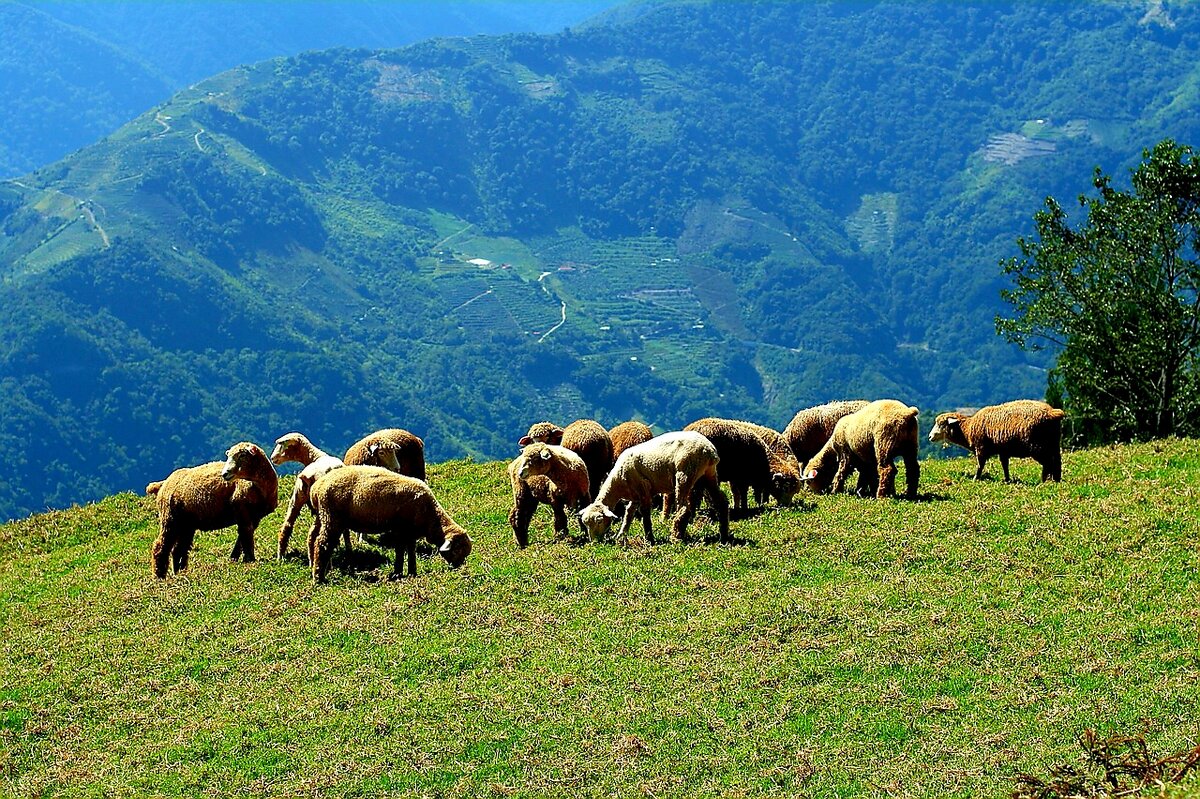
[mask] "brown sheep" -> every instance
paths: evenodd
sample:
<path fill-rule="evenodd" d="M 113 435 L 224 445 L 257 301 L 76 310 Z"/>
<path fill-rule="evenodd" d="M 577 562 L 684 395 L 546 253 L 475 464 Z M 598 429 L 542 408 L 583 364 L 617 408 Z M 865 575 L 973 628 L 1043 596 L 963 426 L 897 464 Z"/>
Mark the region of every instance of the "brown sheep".
<path fill-rule="evenodd" d="M 255 560 L 254 533 L 261 520 L 278 507 L 278 477 L 264 451 L 253 443 L 243 442 L 232 446 L 226 453 L 226 460 L 177 469 L 164 480 L 150 483 L 145 490 L 148 495 L 156 495 L 160 532 L 152 548 L 152 565 L 156 577 L 165 578 L 171 565 L 177 574 L 187 568 L 189 553 L 197 530 L 209 531 L 237 525 L 237 539 L 229 557 L 236 561 L 240 555 L 247 563 Z"/>
<path fill-rule="evenodd" d="M 297 476 L 278 538 L 277 559 L 284 559 L 295 523 L 304 507 L 308 506 L 308 492 L 315 479 L 333 469 L 344 465 L 342 460 L 327 454 L 311 443 L 302 433 L 288 433 L 276 440 L 270 459 L 273 464 L 278 466 L 288 462 L 298 462 L 304 467 Z M 348 550 L 351 546 L 348 536 L 345 543 Z"/>
<path fill-rule="evenodd" d="M 745 510 L 748 506 L 747 494 L 751 488 L 764 495 L 772 490 L 772 476 L 767 448 L 763 441 L 742 422 L 716 418 L 704 418 L 687 425 L 683 430 L 700 433 L 713 443 L 720 457 L 720 463 L 717 469 L 718 481 L 729 483 L 735 510 Z"/>
<path fill-rule="evenodd" d="M 440 505 L 424 482 L 381 467 L 353 465 L 333 470 L 316 480 L 309 493 L 316 517 L 308 543 L 314 583 L 324 582 L 327 576 L 334 544 L 350 530 L 382 537 L 384 543 L 397 549 L 392 577 L 403 576 L 404 553 L 407 553 L 409 576 L 416 576 L 415 548 L 417 539 L 422 537 L 431 543 L 453 568 L 459 567 L 471 551 L 472 543 L 465 530 L 455 523 Z"/>
<path fill-rule="evenodd" d="M 625 449 L 650 440 L 654 435 L 650 427 L 640 421 L 630 420 L 619 424 L 609 430 L 609 434 L 613 447 L 613 457 L 614 463 Z"/>
<path fill-rule="evenodd" d="M 612 468 L 614 462 L 612 441 L 607 430 L 593 420 L 581 419 L 573 422 L 564 429 L 549 422 L 540 422 L 530 426 L 528 433 L 518 441 L 521 447 L 537 442 L 563 446 L 579 455 L 586 464 L 591 482 L 590 489 L 592 496 L 596 494 L 602 481 Z"/>
<path fill-rule="evenodd" d="M 790 447 L 780 433 L 768 427 L 748 422 L 742 422 L 745 426 L 756 434 L 767 447 L 771 478 L 771 495 L 782 505 L 789 505 L 802 486 L 802 466 L 798 461 Z M 764 504 L 765 496 L 756 489 L 755 503 Z"/>
<path fill-rule="evenodd" d="M 394 472 L 424 481 L 426 477 L 423 440 L 406 430 L 394 428 L 377 431 L 358 441 L 348 449 L 343 459 L 345 465 L 374 465 L 384 467 Z"/>
<path fill-rule="evenodd" d="M 646 543 L 653 544 L 650 510 L 655 496 L 663 494 L 673 495 L 677 510 L 672 523 L 672 534 L 679 540 L 685 539 L 687 526 L 696 510 L 701 494 L 706 495 L 719 517 L 720 541 L 730 541 L 728 503 L 717 482 L 717 468 L 720 458 L 713 443 L 699 433 L 686 431 L 667 433 L 625 450 L 605 480 L 593 503 L 580 512 L 580 518 L 592 540 L 598 540 L 607 533 L 613 521 L 620 518 L 613 510 L 626 503 L 620 535 L 626 537 L 635 516 L 642 515 Z"/>
<path fill-rule="evenodd" d="M 822 448 L 829 439 L 837 422 L 846 415 L 860 410 L 868 404 L 864 399 L 852 401 L 836 401 L 802 410 L 797 413 L 782 433 L 784 439 L 792 450 L 799 464 L 804 465 Z"/>
<path fill-rule="evenodd" d="M 828 489 L 835 493 L 841 490 L 849 473 L 856 469 L 860 472 L 860 492 L 875 493 L 878 498 L 895 495 L 896 468 L 893 462 L 897 456 L 904 458 L 908 499 L 916 499 L 919 480 L 917 409 L 894 400 L 877 400 L 842 418 L 838 421 L 829 440 L 805 467 L 805 478 L 810 489 L 819 493 Z"/>
<path fill-rule="evenodd" d="M 509 464 L 508 470 L 514 498 L 509 520 L 516 542 L 521 549 L 527 547 L 529 525 L 538 504 L 550 504 L 554 515 L 554 529 L 557 536 L 565 536 L 568 531 L 567 509 L 575 511 L 587 505 L 591 501 L 590 483 L 586 465 L 576 453 L 563 447 L 535 442 L 525 447 L 521 455 Z"/>
<path fill-rule="evenodd" d="M 929 436 L 929 441 L 941 441 L 947 446 L 954 444 L 974 452 L 977 462 L 974 479 L 981 479 L 987 460 L 993 455 L 999 456 L 1006 483 L 1010 482 L 1009 459 L 1013 457 L 1029 457 L 1042 466 L 1042 481 L 1061 481 L 1061 428 L 1064 412 L 1041 401 L 1031 400 L 1019 400 L 982 408 L 973 414 L 945 413 L 939 415 Z"/>

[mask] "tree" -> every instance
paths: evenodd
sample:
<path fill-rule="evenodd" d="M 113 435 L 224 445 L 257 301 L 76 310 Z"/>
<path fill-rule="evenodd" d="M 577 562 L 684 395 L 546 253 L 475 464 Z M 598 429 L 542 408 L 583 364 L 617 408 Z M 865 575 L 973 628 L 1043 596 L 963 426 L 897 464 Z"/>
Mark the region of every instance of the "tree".
<path fill-rule="evenodd" d="M 1099 196 L 1078 198 L 1087 218 L 1073 228 L 1066 212 L 1051 196 L 1035 217 L 1036 239 L 1017 239 L 1021 256 L 1001 262 L 1004 272 L 1015 280 L 1015 287 L 1000 293 L 1016 309 L 1012 318 L 996 317 L 997 332 L 1025 349 L 1038 349 L 1047 341 L 1061 348 L 1052 382 L 1071 413 L 1109 440 L 1159 437 L 1200 432 L 1197 369 L 1200 346 L 1200 162 L 1191 148 L 1166 139 L 1144 153 L 1142 163 L 1131 172 L 1132 191 L 1117 190 L 1098 167 L 1092 180 Z"/>

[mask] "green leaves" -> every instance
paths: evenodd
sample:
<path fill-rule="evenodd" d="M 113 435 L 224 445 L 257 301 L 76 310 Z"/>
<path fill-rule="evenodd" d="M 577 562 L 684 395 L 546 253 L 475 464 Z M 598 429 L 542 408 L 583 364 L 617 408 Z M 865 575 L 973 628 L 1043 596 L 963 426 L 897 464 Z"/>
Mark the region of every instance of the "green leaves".
<path fill-rule="evenodd" d="M 1131 175 L 1132 191 L 1116 189 L 1098 168 L 1092 181 L 1098 196 L 1079 198 L 1087 218 L 1074 229 L 1066 213 L 1052 197 L 1035 217 L 1036 238 L 1017 240 L 1021 256 L 1002 262 L 1003 269 L 1016 286 L 1000 293 L 1015 308 L 1014 317 L 996 317 L 996 331 L 1022 348 L 1038 349 L 1040 339 L 1061 347 L 1058 370 L 1069 410 L 1098 423 L 1108 439 L 1149 438 L 1196 431 L 1200 418 L 1193 396 L 1200 339 L 1200 165 L 1191 149 L 1167 138 L 1143 154 L 1143 162 Z"/>

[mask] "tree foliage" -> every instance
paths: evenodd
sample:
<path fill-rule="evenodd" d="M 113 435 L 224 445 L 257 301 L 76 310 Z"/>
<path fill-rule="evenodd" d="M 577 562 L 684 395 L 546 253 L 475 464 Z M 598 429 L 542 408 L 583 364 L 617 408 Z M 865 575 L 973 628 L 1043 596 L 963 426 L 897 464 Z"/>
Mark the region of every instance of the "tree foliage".
<path fill-rule="evenodd" d="M 1036 238 L 1017 240 L 1021 255 L 1001 264 L 1016 286 L 1001 293 L 1016 311 L 1012 317 L 997 317 L 997 330 L 1019 346 L 1033 348 L 1045 341 L 1061 348 L 1057 368 L 1061 383 L 1053 388 L 1065 397 L 1071 411 L 1089 421 L 1098 436 L 1120 439 L 1158 437 L 1200 431 L 1196 370 L 1200 353 L 1200 162 L 1191 148 L 1167 139 L 1143 153 L 1143 161 L 1132 173 L 1131 190 L 1114 188 L 1110 178 L 1097 168 L 1093 182 L 1098 195 L 1078 198 L 1087 219 L 1076 225 L 1052 196 L 1035 216 Z"/>

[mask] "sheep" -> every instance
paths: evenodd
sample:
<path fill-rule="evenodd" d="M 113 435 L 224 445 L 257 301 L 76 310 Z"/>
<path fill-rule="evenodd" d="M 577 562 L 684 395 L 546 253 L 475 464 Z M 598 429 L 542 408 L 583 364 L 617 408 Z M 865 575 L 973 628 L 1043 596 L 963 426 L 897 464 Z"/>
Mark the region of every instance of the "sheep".
<path fill-rule="evenodd" d="M 755 433 L 767 447 L 769 464 L 771 473 L 771 489 L 769 493 L 782 505 L 789 505 L 802 486 L 802 467 L 789 445 L 780 433 L 771 428 L 748 422 L 741 423 Z M 756 490 L 755 502 L 761 505 L 765 502 L 765 496 Z"/>
<path fill-rule="evenodd" d="M 580 512 L 579 516 L 591 539 L 596 541 L 606 534 L 617 515 L 614 510 L 622 502 L 628 502 L 619 534 L 626 537 L 636 514 L 642 517 L 646 542 L 653 545 L 650 512 L 653 499 L 658 494 L 672 494 L 677 511 L 672 522 L 672 534 L 682 541 L 702 492 L 719 515 L 720 541 L 729 541 L 729 507 L 717 479 L 717 465 L 720 458 L 713 443 L 697 432 L 685 431 L 665 434 L 625 450 L 603 483 L 593 503 Z"/>
<path fill-rule="evenodd" d="M 601 483 L 612 467 L 614 462 L 612 441 L 607 430 L 597 422 L 585 418 L 573 422 L 563 429 L 549 422 L 540 422 L 531 426 L 527 434 L 519 440 L 519 445 L 523 447 L 536 442 L 563 446 L 573 451 L 581 457 L 587 466 L 591 483 L 589 488 L 592 496 L 595 496 Z"/>
<path fill-rule="evenodd" d="M 999 456 L 1006 483 L 1010 482 L 1009 459 L 1013 457 L 1030 457 L 1042 466 L 1042 481 L 1061 481 L 1061 428 L 1064 412 L 1041 401 L 1031 400 L 1018 400 L 982 408 L 973 414 L 945 413 L 939 415 L 929 436 L 931 442 L 942 441 L 945 447 L 954 444 L 974 452 L 977 462 L 974 479 L 981 479 L 986 462 L 993 455 Z"/>
<path fill-rule="evenodd" d="M 835 493 L 841 490 L 850 471 L 857 469 L 860 473 L 860 491 L 881 498 L 894 495 L 896 468 L 892 460 L 899 455 L 904 460 L 907 488 L 906 497 L 916 499 L 919 479 L 917 409 L 894 400 L 873 401 L 855 412 L 842 417 L 837 423 L 830 438 L 805 467 L 805 478 L 810 489 L 819 493 L 829 488 Z"/>
<path fill-rule="evenodd" d="M 609 430 L 609 434 L 613 447 L 613 457 L 614 463 L 623 451 L 629 447 L 649 441 L 654 435 L 650 427 L 640 421 L 630 420 L 619 424 Z"/>
<path fill-rule="evenodd" d="M 509 464 L 508 470 L 514 498 L 509 520 L 517 545 L 521 548 L 527 547 L 529 524 L 539 502 L 550 505 L 554 514 L 555 535 L 564 536 L 569 528 L 565 509 L 576 511 L 591 502 L 590 482 L 587 468 L 581 457 L 565 447 L 534 442 L 525 447 L 521 455 Z"/>
<path fill-rule="evenodd" d="M 388 469 L 396 473 L 412 477 L 424 481 L 426 477 L 426 469 L 424 457 L 424 444 L 422 439 L 406 430 L 395 428 L 376 431 L 352 445 L 345 454 L 343 460 L 346 465 L 377 465 Z"/>
<path fill-rule="evenodd" d="M 189 553 L 197 530 L 209 531 L 237 525 L 237 539 L 229 557 L 235 561 L 241 556 L 246 563 L 255 561 L 254 533 L 261 520 L 278 507 L 278 476 L 263 450 L 250 442 L 240 442 L 226 451 L 226 460 L 174 470 L 164 481 L 151 482 L 146 488 L 146 495 L 156 495 L 160 533 L 152 548 L 151 561 L 156 578 L 165 578 L 172 564 L 176 574 L 188 568 Z"/>
<path fill-rule="evenodd" d="M 844 416 L 862 409 L 868 404 L 865 400 L 832 402 L 798 411 L 782 433 L 783 437 L 793 452 L 799 464 L 806 464 L 824 445 L 829 439 L 837 422 Z"/>
<path fill-rule="evenodd" d="M 700 433 L 713 443 L 720 457 L 720 464 L 717 469 L 718 481 L 729 483 L 735 510 L 746 510 L 748 506 L 747 494 L 751 487 L 764 494 L 771 489 L 771 472 L 767 447 L 754 432 L 737 421 L 710 417 L 698 420 L 686 426 L 684 430 Z"/>
<path fill-rule="evenodd" d="M 326 453 L 315 446 L 302 434 L 293 432 L 280 437 L 276 441 L 270 459 L 275 466 L 294 461 L 304 466 L 296 478 L 278 538 L 277 559 L 282 561 L 287 553 L 288 543 L 295 524 L 303 508 L 308 505 L 308 493 L 313 482 L 320 476 L 333 469 L 344 465 L 342 460 Z M 348 536 L 345 543 L 348 550 L 352 547 Z"/>
<path fill-rule="evenodd" d="M 437 501 L 425 482 L 378 466 L 348 465 L 329 472 L 314 481 L 309 494 L 316 518 L 308 540 L 309 555 L 314 583 L 325 582 L 334 545 L 349 530 L 382 537 L 384 543 L 395 547 L 396 554 L 392 577 L 403 577 L 404 553 L 407 553 L 408 575 L 416 576 L 415 548 L 417 539 L 423 537 L 433 545 L 453 569 L 460 566 L 472 550 L 472 541 L 463 528 L 456 524 Z"/>

